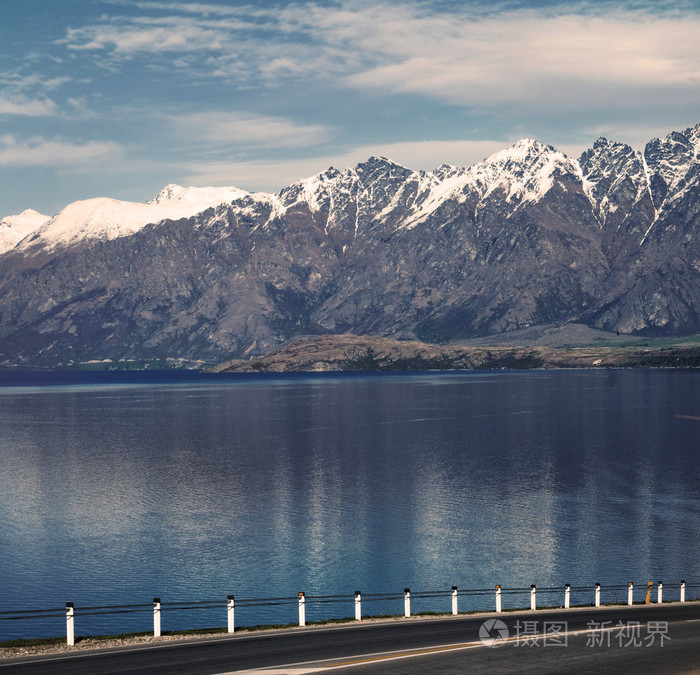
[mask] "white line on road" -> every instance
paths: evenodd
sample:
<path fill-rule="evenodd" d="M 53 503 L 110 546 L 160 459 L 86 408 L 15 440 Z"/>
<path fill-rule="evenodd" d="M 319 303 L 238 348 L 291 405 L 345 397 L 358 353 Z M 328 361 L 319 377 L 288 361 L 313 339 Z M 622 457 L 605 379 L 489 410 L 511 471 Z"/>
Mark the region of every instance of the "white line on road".
<path fill-rule="evenodd" d="M 374 663 L 413 658 L 428 655 L 478 648 L 494 648 L 480 641 L 452 644 L 419 649 L 394 651 L 367 654 L 349 658 L 286 664 L 275 667 L 226 672 L 218 675 L 232 675 L 248 673 L 259 675 L 304 675 Z M 618 630 L 621 626 L 610 626 L 610 627 L 569 631 L 555 634 L 557 639 L 572 636 L 596 634 Z M 516 643 L 522 641 L 553 639 L 553 634 L 528 634 L 526 635 L 509 637 L 504 639 L 499 643 L 499 648 L 504 643 Z"/>

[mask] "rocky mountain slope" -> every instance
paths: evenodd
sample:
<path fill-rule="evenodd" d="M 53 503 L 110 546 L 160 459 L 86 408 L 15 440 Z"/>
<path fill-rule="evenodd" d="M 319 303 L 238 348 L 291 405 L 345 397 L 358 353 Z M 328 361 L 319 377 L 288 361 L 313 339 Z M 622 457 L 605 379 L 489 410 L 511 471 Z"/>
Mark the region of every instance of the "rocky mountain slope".
<path fill-rule="evenodd" d="M 96 199 L 72 204 L 0 256 L 0 365 L 54 365 L 106 359 L 119 363 L 181 358 L 192 363 L 266 354 L 298 334 L 349 333 L 442 343 L 508 332 L 540 324 L 574 322 L 607 331 L 641 335 L 679 335 L 700 332 L 700 125 L 649 142 L 643 152 L 601 138 L 578 161 L 528 138 L 472 167 L 442 166 L 430 173 L 416 172 L 380 157 L 341 171 L 333 168 L 272 194 L 249 193 L 233 188 L 182 188 L 170 185 L 148 205 Z"/>

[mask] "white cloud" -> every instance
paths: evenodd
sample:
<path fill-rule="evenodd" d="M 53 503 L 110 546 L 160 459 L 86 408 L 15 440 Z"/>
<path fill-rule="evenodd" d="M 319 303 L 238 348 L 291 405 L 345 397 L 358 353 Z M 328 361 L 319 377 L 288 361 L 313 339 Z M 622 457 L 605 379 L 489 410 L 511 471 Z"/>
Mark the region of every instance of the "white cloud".
<path fill-rule="evenodd" d="M 659 92 L 698 101 L 700 63 L 695 45 L 700 31 L 700 16 L 655 15 L 648 12 L 616 10 L 593 16 L 579 13 L 555 14 L 540 10 L 520 10 L 478 17 L 405 14 L 396 21 L 387 13 L 375 13 L 371 27 L 359 16 L 344 28 L 363 49 L 375 51 L 377 65 L 348 75 L 345 81 L 354 86 L 425 95 L 463 105 L 529 104 L 559 108 L 580 105 L 606 105 L 633 100 L 658 102 Z"/>
<path fill-rule="evenodd" d="M 178 12 L 200 14 L 204 16 L 237 16 L 241 14 L 241 8 L 204 3 L 188 2 L 163 2 L 148 0 L 141 1 L 137 0 L 107 0 L 110 4 L 134 7 L 151 10 L 155 9 L 165 10 L 169 12 Z"/>
<path fill-rule="evenodd" d="M 0 73 L 0 83 L 17 92 L 40 89 L 45 91 L 55 89 L 69 82 L 70 78 L 66 76 L 50 77 L 44 75 L 36 72 L 29 74 L 24 74 L 18 70 L 13 71 L 7 71 Z"/>
<path fill-rule="evenodd" d="M 697 50 L 700 12 L 675 9 L 673 3 L 662 2 L 649 9 L 623 2 L 601 6 L 580 2 L 561 8 L 519 9 L 467 5 L 439 12 L 429 3 L 343 0 L 336 4 L 295 3 L 263 9 L 252 5 L 229 7 L 204 3 L 126 2 L 120 4 L 165 14 L 159 17 L 114 17 L 68 31 L 65 42 L 71 50 L 98 51 L 104 60 L 176 53 L 196 56 L 178 62 L 194 76 L 219 78 L 259 85 L 289 81 L 325 80 L 348 87 L 423 95 L 463 106 L 527 105 L 560 108 L 638 104 L 659 105 L 661 96 L 689 104 L 700 103 L 700 61 Z"/>
<path fill-rule="evenodd" d="M 41 99 L 33 99 L 18 95 L 10 95 L 0 93 L 0 115 L 25 116 L 31 117 L 48 116 L 56 115 L 57 107 L 55 103 L 49 99 L 45 98 Z"/>
<path fill-rule="evenodd" d="M 111 142 L 90 141 L 86 143 L 77 143 L 66 141 L 62 139 L 48 139 L 38 136 L 23 140 L 19 140 L 11 135 L 0 136 L 0 166 L 7 167 L 68 167 L 77 168 L 92 166 L 96 163 L 119 158 L 122 154 L 119 146 Z"/>
<path fill-rule="evenodd" d="M 0 115 L 5 115 L 31 117 L 59 116 L 59 109 L 56 103 L 46 95 L 46 92 L 57 89 L 69 82 L 70 78 L 66 76 L 47 76 L 37 72 L 26 74 L 20 69 L 13 70 L 7 69 L 0 73 Z"/>
<path fill-rule="evenodd" d="M 331 128 L 317 124 L 300 124 L 282 117 L 259 115 L 250 113 L 213 111 L 167 118 L 179 131 L 179 136 L 192 140 L 220 145 L 253 148 L 300 148 L 315 145 L 328 139 L 331 133 Z"/>
<path fill-rule="evenodd" d="M 106 52 L 118 57 L 146 54 L 228 51 L 232 46 L 233 33 L 251 28 L 250 24 L 245 22 L 212 20 L 203 17 L 197 19 L 188 17 L 169 16 L 160 18 L 117 17 L 105 20 L 101 23 L 68 29 L 65 39 L 58 42 L 75 51 L 95 51 Z"/>

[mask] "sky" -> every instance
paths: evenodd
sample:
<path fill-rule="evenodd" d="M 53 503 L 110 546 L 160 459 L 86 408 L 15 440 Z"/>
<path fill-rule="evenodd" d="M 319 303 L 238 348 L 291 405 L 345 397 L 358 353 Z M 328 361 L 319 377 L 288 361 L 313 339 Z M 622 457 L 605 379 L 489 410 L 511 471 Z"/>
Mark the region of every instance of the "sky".
<path fill-rule="evenodd" d="M 165 184 L 230 186 L 271 192 L 333 166 L 341 170 L 378 154 L 416 170 L 431 170 L 444 163 L 469 166 L 524 137 L 534 138 L 576 157 L 601 135 L 642 149 L 646 141 L 700 123 L 700 0 L 667 2 L 507 0 L 473 1 L 356 0 L 277 2 L 158 0 L 0 0 L 0 217 L 33 208 L 50 216 L 72 201 L 101 196 L 143 202 L 154 197 Z"/>

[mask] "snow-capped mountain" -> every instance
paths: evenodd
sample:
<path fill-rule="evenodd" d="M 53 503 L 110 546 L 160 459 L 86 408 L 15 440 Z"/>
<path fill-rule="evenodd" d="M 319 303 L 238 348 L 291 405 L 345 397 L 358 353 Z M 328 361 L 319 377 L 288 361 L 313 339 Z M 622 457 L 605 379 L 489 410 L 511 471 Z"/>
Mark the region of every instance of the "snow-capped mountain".
<path fill-rule="evenodd" d="M 527 138 L 471 167 L 442 166 L 431 172 L 414 171 L 380 156 L 344 170 L 332 168 L 272 194 L 250 193 L 234 188 L 186 188 L 170 185 L 145 205 L 98 198 L 71 204 L 0 257 L 0 363 L 63 363 L 99 359 L 149 359 L 166 357 L 211 360 L 262 353 L 302 332 L 342 332 L 416 338 L 439 342 L 503 332 L 543 323 L 574 321 L 610 331 L 667 335 L 700 332 L 700 129 L 700 125 L 648 143 L 643 153 L 602 137 L 577 160 L 535 140 Z"/>
<path fill-rule="evenodd" d="M 11 215 L 0 219 L 0 254 L 14 247 L 26 236 L 37 229 L 51 218 L 32 209 L 28 209 L 17 215 Z"/>
<path fill-rule="evenodd" d="M 134 234 L 148 224 L 157 223 L 163 220 L 187 218 L 219 204 L 229 202 L 248 193 L 233 187 L 212 188 L 183 187 L 172 184 L 167 186 L 152 200 L 144 204 L 105 198 L 96 198 L 74 202 L 65 207 L 57 215 L 43 223 L 32 231 L 32 236 L 26 238 L 18 245 L 21 250 L 38 247 L 49 248 L 72 245 L 91 239 L 109 240 Z"/>
<path fill-rule="evenodd" d="M 700 124 L 692 129 L 687 129 L 684 133 L 674 132 L 663 139 L 654 139 L 647 144 L 644 155 L 649 168 L 650 176 L 650 187 L 653 192 L 655 205 L 660 209 L 664 203 L 685 187 L 685 181 L 688 171 L 697 165 L 698 157 L 700 150 Z"/>

